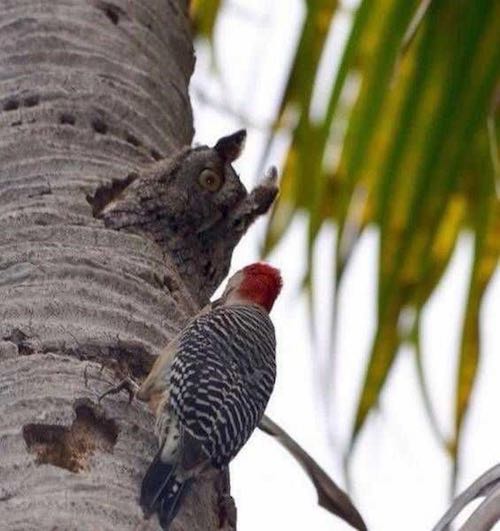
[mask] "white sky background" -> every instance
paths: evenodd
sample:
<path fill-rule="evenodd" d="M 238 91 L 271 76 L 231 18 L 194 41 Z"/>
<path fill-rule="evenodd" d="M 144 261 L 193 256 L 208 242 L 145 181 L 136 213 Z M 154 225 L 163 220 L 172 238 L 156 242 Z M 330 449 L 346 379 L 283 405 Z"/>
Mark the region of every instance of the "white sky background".
<path fill-rule="evenodd" d="M 309 332 L 307 304 L 299 289 L 305 263 L 305 222 L 298 218 L 269 260 L 283 271 L 285 287 L 272 313 L 278 334 L 278 380 L 267 412 L 299 441 L 338 482 L 342 483 L 341 456 L 347 442 L 375 323 L 377 233 L 367 231 L 356 251 L 341 288 L 338 340 L 334 384 L 330 390 L 333 417 L 327 422 L 324 396 L 313 361 L 326 355 L 329 317 L 334 228 L 323 229 L 316 248 L 317 313 L 321 323 L 318 343 L 314 347 Z M 197 48 L 197 65 L 191 88 L 193 99 L 196 132 L 195 141 L 212 145 L 218 138 L 246 125 L 248 130 L 246 150 L 236 166 L 248 188 L 253 185 L 265 136 L 264 126 L 270 122 L 283 89 L 303 15 L 301 0 L 232 0 L 227 3 L 216 28 L 216 57 L 221 76 L 217 78 L 211 69 L 210 57 L 204 47 Z M 372 414 L 357 444 L 352 466 L 353 498 L 371 531 L 429 531 L 447 507 L 450 463 L 431 434 L 418 392 L 414 359 L 409 348 L 401 352 L 387 382 L 378 413 Z M 302 530 L 327 531 L 352 529 L 317 505 L 314 489 L 300 468 L 274 441 L 257 431 L 231 465 L 232 492 L 238 507 L 239 531 Z M 459 323 L 462 319 L 473 244 L 471 236 L 463 235 L 442 283 L 426 307 L 423 322 L 424 364 L 441 427 L 451 434 Z M 463 442 L 459 488 L 463 488 L 485 470 L 500 461 L 499 387 L 500 363 L 500 275 L 497 271 L 484 300 L 482 311 L 483 356 Z M 350 29 L 347 11 L 335 22 L 316 95 L 314 108 L 320 110 L 324 102 L 321 79 L 327 87 L 339 62 L 342 44 Z M 232 271 L 258 259 L 258 250 L 263 232 L 263 220 L 253 226 L 233 254 Z M 270 161 L 279 165 L 282 154 L 278 146 L 272 154 Z M 243 116 L 253 127 L 237 118 Z M 355 5 L 353 0 L 342 4 Z"/>

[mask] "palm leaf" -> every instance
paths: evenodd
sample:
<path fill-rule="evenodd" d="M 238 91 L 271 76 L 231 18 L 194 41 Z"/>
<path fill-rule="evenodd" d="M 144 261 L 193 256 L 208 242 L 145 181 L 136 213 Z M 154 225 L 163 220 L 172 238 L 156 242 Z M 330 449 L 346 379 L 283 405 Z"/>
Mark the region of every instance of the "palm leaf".
<path fill-rule="evenodd" d="M 191 0 L 190 5 L 190 14 L 193 26 L 194 29 L 197 35 L 205 38 L 212 42 L 214 30 L 217 19 L 222 2 L 219 0 Z"/>
<path fill-rule="evenodd" d="M 380 235 L 377 310 L 377 324 L 350 439 L 351 450 L 367 418 L 376 405 L 403 340 L 396 327 L 402 313 L 410 308 L 419 316 L 442 277 L 462 231 L 469 230 L 475 237 L 474 256 L 459 356 L 455 416 L 455 434 L 451 442 L 444 439 L 427 402 L 427 410 L 441 444 L 457 459 L 462 424 L 474 386 L 480 351 L 478 325 L 480 307 L 487 285 L 498 265 L 499 202 L 494 189 L 499 188 L 496 87 L 498 80 L 500 3 L 493 0 L 460 1 L 452 0 L 362 0 L 353 14 L 351 29 L 321 116 L 310 114 L 315 82 L 333 21 L 342 15 L 336 1 L 307 1 L 304 23 L 273 128 L 269 131 L 262 158 L 263 165 L 276 134 L 284 132 L 290 135 L 290 145 L 285 157 L 280 198 L 268 225 L 262 252 L 269 253 L 282 238 L 297 213 L 308 215 L 307 267 L 304 284 L 311 301 L 313 289 L 313 246 L 322 223 L 334 221 L 339 229 L 335 245 L 334 304 L 345 269 L 364 229 L 370 225 L 377 227 Z M 215 20 L 204 14 L 205 20 L 202 33 L 212 35 Z M 425 375 L 419 371 L 422 394 L 427 401 Z M 417 322 L 412 341 L 419 348 L 419 328 Z"/>

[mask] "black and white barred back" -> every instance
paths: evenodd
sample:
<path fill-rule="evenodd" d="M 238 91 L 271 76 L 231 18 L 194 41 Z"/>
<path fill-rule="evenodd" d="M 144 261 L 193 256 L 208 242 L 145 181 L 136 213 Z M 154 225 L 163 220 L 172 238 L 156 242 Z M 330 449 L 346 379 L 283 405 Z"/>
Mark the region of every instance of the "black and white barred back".
<path fill-rule="evenodd" d="M 203 452 L 215 467 L 220 468 L 228 464 L 246 442 L 260 421 L 274 386 L 276 373 L 275 352 L 276 345 L 274 328 L 267 312 L 256 305 L 245 304 L 218 307 L 194 320 L 181 334 L 178 353 L 172 366 L 170 381 L 170 398 L 172 408 L 179 421 L 180 426 L 199 442 Z"/>

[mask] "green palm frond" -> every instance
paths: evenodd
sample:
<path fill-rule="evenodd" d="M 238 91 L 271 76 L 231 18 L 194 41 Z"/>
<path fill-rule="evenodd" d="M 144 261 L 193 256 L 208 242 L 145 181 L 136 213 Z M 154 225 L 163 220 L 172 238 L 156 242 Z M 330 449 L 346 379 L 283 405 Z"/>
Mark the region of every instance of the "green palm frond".
<path fill-rule="evenodd" d="M 297 212 L 309 215 L 308 246 L 308 268 L 314 266 L 312 249 L 319 230 L 325 221 L 337 224 L 335 287 L 337 292 L 353 250 L 368 224 L 379 230 L 377 324 L 351 434 L 351 450 L 367 418 L 376 405 L 402 342 L 397 324 L 403 312 L 413 310 L 418 317 L 446 269 L 460 234 L 465 230 L 474 236 L 474 255 L 463 327 L 456 387 L 455 432 L 451 440 L 439 439 L 447 451 L 457 460 L 461 429 L 475 380 L 480 353 L 479 314 L 484 292 L 498 265 L 500 253 L 500 215 L 498 161 L 498 103 L 500 52 L 500 3 L 494 0 L 362 0 L 353 14 L 351 30 L 322 115 L 311 115 L 314 85 L 332 23 L 341 9 L 336 1 L 306 1 L 305 21 L 273 128 L 269 133 L 269 146 L 277 130 L 288 129 L 292 138 L 284 163 L 280 198 L 268 225 L 263 250 L 267 254 L 279 243 Z M 204 14 L 208 21 L 199 27 L 213 27 L 213 19 Z M 306 288 L 312 290 L 312 278 L 308 270 Z M 416 325 L 414 341 L 418 343 L 420 331 Z M 420 381 L 425 388 L 425 374 L 420 372 Z"/>

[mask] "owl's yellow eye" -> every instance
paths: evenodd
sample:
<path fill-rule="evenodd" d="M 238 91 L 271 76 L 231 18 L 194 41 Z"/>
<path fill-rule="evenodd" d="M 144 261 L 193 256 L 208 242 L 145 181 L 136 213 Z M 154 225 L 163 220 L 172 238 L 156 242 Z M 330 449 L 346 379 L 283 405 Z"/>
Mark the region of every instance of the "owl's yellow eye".
<path fill-rule="evenodd" d="M 217 173 L 212 170 L 208 169 L 204 169 L 199 175 L 198 181 L 201 187 L 211 192 L 216 192 L 221 188 L 222 184 L 222 177 Z"/>

